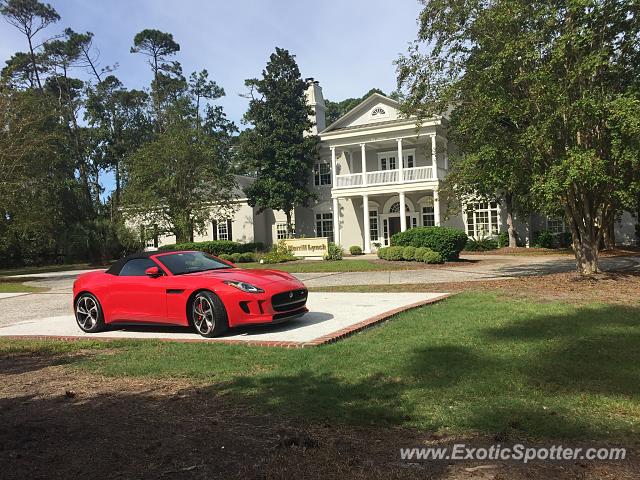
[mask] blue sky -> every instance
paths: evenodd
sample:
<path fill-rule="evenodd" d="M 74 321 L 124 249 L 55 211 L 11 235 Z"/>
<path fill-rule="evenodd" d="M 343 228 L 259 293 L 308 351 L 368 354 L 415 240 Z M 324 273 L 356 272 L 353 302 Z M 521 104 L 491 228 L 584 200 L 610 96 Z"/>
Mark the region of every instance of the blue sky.
<path fill-rule="evenodd" d="M 388 93 L 395 89 L 395 69 L 392 63 L 416 36 L 419 7 L 417 0 L 358 0 L 328 1 L 260 0 L 207 1 L 183 0 L 179 2 L 163 0 L 49 0 L 63 20 L 49 27 L 45 34 L 52 35 L 70 27 L 77 31 L 92 31 L 95 35 L 95 45 L 100 49 L 102 65 L 120 64 L 115 74 L 130 88 L 141 88 L 148 85 L 151 74 L 142 57 L 128 53 L 134 34 L 145 28 L 155 28 L 172 33 L 182 48 L 176 58 L 181 62 L 186 73 L 204 68 L 226 90 L 226 96 L 220 101 L 230 119 L 239 124 L 248 102 L 238 95 L 245 92 L 244 79 L 259 76 L 269 56 L 276 46 L 286 48 L 295 54 L 303 77 L 313 77 L 320 81 L 325 97 L 334 100 L 358 96 L 375 87 Z M 26 50 L 26 42 L 14 28 L 5 22 L 0 22 L 0 63 L 4 63 L 16 50 Z"/>

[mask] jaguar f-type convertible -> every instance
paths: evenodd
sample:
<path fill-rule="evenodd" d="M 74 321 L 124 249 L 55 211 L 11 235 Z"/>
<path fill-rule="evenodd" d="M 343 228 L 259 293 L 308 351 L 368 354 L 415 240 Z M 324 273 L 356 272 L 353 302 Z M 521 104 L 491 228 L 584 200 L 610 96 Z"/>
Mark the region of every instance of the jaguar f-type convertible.
<path fill-rule="evenodd" d="M 203 337 L 216 337 L 230 328 L 242 325 L 279 323 L 306 314 L 307 291 L 304 284 L 288 273 L 275 270 L 243 269 L 216 257 L 197 251 L 174 251 L 169 252 L 148 252 L 131 255 L 116 262 L 108 270 L 81 274 L 74 283 L 73 292 L 75 317 L 80 328 L 87 333 L 98 332 L 110 324 L 125 323 L 149 323 L 191 326 Z"/>

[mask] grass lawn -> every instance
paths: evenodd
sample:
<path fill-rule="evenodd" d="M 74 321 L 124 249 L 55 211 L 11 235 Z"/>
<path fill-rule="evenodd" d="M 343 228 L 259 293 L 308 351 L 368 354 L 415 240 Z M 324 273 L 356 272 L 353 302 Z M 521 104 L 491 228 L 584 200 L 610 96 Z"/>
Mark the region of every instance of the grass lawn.
<path fill-rule="evenodd" d="M 485 434 L 518 439 L 568 439 L 637 442 L 640 425 L 640 307 L 594 304 L 579 306 L 558 302 L 544 303 L 521 299 L 499 299 L 491 293 L 462 293 L 440 303 L 406 312 L 379 326 L 332 345 L 298 350 L 205 344 L 126 341 L 110 342 L 0 341 L 0 353 L 85 351 L 84 355 L 68 357 L 67 362 L 74 368 L 109 376 L 187 378 L 215 392 L 254 406 L 257 410 L 312 422 L 413 427 L 443 434 Z M 85 349 L 98 349 L 90 355 Z"/>
<path fill-rule="evenodd" d="M 79 264 L 65 264 L 59 265 L 37 266 L 22 267 L 7 269 L 0 269 L 0 276 L 24 275 L 31 274 L 53 272 L 72 270 L 80 270 L 94 268 L 101 268 L 87 263 L 83 263 Z"/>
<path fill-rule="evenodd" d="M 46 291 L 48 290 L 48 288 L 26 285 L 22 283 L 18 282 L 0 282 L 0 293 L 21 293 L 23 292 L 34 293 Z"/>
<path fill-rule="evenodd" d="M 248 263 L 240 263 L 236 265 L 242 268 L 274 269 L 294 273 L 352 272 L 403 270 L 410 270 L 427 267 L 426 264 L 419 262 L 398 262 L 376 261 L 360 259 L 353 260 L 331 261 L 318 260 L 316 261 L 305 261 L 301 260 L 290 262 L 275 264 L 261 264 L 256 262 Z"/>

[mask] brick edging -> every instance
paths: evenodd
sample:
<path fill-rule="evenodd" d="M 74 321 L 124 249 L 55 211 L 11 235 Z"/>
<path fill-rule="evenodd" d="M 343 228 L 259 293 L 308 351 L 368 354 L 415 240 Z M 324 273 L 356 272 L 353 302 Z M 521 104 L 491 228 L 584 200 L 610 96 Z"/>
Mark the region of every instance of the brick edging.
<path fill-rule="evenodd" d="M 102 337 L 51 335 L 14 335 L 0 336 L 0 339 L 33 340 L 53 340 L 78 341 L 82 340 L 99 341 L 119 341 L 123 340 L 197 343 L 271 347 L 292 348 L 301 348 L 318 346 L 333 343 L 372 326 L 383 322 L 400 313 L 419 307 L 440 301 L 453 295 L 452 293 L 445 293 L 433 298 L 424 300 L 390 310 L 331 333 L 307 342 L 262 340 L 204 339 L 149 338 L 134 338 L 106 336 Z"/>

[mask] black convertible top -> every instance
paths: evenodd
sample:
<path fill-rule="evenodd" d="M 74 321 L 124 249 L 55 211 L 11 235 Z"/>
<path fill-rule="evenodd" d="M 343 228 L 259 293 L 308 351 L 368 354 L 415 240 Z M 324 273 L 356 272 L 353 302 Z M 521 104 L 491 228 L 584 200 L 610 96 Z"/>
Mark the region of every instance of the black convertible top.
<path fill-rule="evenodd" d="M 172 253 L 177 251 L 171 250 L 163 250 L 159 251 L 150 251 L 144 252 L 144 251 L 131 254 L 118 260 L 107 269 L 105 273 L 118 276 L 126 262 L 133 259 L 145 259 L 158 254 Z"/>

